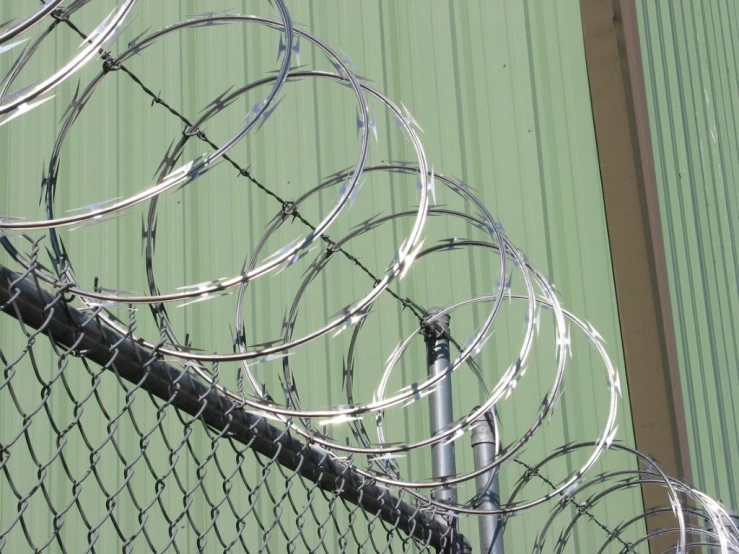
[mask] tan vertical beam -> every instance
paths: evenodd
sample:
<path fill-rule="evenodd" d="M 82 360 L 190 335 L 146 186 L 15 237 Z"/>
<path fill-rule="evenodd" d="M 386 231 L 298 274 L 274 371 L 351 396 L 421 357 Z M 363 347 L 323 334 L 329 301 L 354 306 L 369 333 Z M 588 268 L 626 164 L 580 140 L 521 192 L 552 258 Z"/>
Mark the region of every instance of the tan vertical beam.
<path fill-rule="evenodd" d="M 690 480 L 690 462 L 662 233 L 635 5 L 634 0 L 580 0 L 588 74 L 618 306 L 636 445 L 638 449 L 655 457 L 668 474 Z M 645 487 L 643 491 L 645 509 L 664 504 L 666 497 L 657 487 Z M 650 530 L 675 522 L 653 519 L 647 523 Z M 662 541 L 653 541 L 652 552 L 662 551 Z"/>

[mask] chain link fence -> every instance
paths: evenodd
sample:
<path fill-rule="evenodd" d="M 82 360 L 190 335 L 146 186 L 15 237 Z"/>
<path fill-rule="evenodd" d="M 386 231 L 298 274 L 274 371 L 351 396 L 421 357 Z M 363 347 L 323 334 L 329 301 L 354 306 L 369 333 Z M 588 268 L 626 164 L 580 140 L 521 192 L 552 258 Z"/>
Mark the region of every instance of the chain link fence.
<path fill-rule="evenodd" d="M 106 545 L 118 538 L 124 552 L 205 550 L 207 545 L 216 545 L 216 550 L 256 552 L 332 552 L 337 551 L 380 552 L 436 551 L 451 539 L 451 528 L 435 511 L 401 490 L 395 492 L 356 475 L 348 465 L 339 463 L 327 451 L 293 438 L 287 428 L 272 425 L 266 418 L 251 415 L 213 388 L 200 382 L 186 367 L 176 367 L 100 322 L 95 311 L 83 313 L 73 307 L 63 289 L 50 294 L 32 277 L 36 262 L 22 274 L 0 267 L 0 308 L 15 320 L 28 345 L 20 352 L 1 351 L 4 370 L 1 390 L 5 428 L 17 433 L 3 437 L 1 462 L 4 477 L 2 551 L 78 551 L 107 551 Z M 38 444 L 36 428 L 51 425 L 57 438 L 54 444 Z M 35 521 L 27 515 L 38 512 L 38 504 L 46 505 L 50 517 L 48 522 Z M 135 432 L 139 448 L 133 451 L 122 444 L 121 436 Z M 111 402 L 110 389 L 119 391 L 115 403 Z"/>

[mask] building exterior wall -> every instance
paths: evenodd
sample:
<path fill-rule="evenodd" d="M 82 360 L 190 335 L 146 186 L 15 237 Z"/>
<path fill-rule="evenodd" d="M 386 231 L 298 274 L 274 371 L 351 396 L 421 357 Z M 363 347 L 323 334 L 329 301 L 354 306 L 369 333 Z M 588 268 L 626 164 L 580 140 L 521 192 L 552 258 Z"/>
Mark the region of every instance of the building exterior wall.
<path fill-rule="evenodd" d="M 549 5 L 521 0 L 458 2 L 332 2 L 292 2 L 293 17 L 331 45 L 342 49 L 378 88 L 407 106 L 426 132 L 421 136 L 433 168 L 472 184 L 529 259 L 555 282 L 566 307 L 590 320 L 603 336 L 616 366 L 624 367 L 583 47 L 579 3 L 569 0 Z M 81 115 L 65 149 L 56 198 L 59 212 L 100 200 L 128 195 L 147 186 L 170 141 L 181 133 L 181 124 L 120 73 L 109 76 Z M 156 269 L 162 291 L 238 272 L 244 257 L 280 206 L 222 164 L 193 186 L 165 198 L 160 209 Z M 356 156 L 356 129 L 351 97 L 322 83 L 301 82 L 288 85 L 286 98 L 267 126 L 233 153 L 262 182 L 288 199 L 322 178 L 353 163 Z M 129 66 L 152 90 L 191 117 L 231 84 L 250 81 L 274 69 L 279 39 L 273 31 L 227 27 L 182 32 L 143 52 Z M 59 121 L 75 90 L 71 84 L 60 91 L 58 101 L 0 130 L 0 197 L 9 214 L 42 215 L 38 204 L 40 166 L 48 156 Z M 110 288 L 144 290 L 145 280 L 140 238 L 142 209 L 103 225 L 64 234 L 76 271 L 91 287 L 93 275 Z M 576 338 L 562 405 L 525 456 L 533 461 L 568 441 L 597 438 L 603 419 L 605 373 L 586 341 Z M 420 266 L 408 275 L 401 291 L 428 306 L 491 290 L 496 266 L 476 253 L 463 253 L 451 262 Z M 505 433 L 514 438 L 530 424 L 554 373 L 553 340 L 542 338 L 519 394 L 500 407 Z M 363 337 L 361 387 L 376 387 L 376 373 L 400 337 L 414 328 L 388 299 Z M 232 296 L 173 315 L 178 331 L 210 349 L 231 350 Z M 342 355 L 329 342 L 307 351 L 300 391 L 313 407 L 344 402 L 339 371 Z M 339 308 L 333 298 L 354 299 L 369 286 L 351 265 L 338 265 L 317 283 L 320 288 L 301 306 L 301 314 L 329 316 Z M 247 332 L 264 341 L 280 331 L 287 280 L 254 286 L 245 320 Z M 124 43 L 150 25 L 153 29 L 213 8 L 208 1 L 185 0 L 140 5 L 141 16 L 123 38 Z M 375 213 L 414 205 L 415 185 L 395 178 L 365 187 L 358 201 Z M 514 314 L 501 325 L 480 363 L 491 370 L 490 382 L 515 358 L 520 334 L 513 329 Z M 363 260 L 380 271 L 389 262 L 402 227 L 379 229 L 376 240 L 360 245 Z M 390 117 L 377 113 L 379 141 L 373 145 L 372 161 L 407 158 L 412 152 L 399 143 Z M 47 71 L 80 43 L 70 31 L 63 28 L 28 71 Z M 529 549 L 546 515 L 538 511 L 511 520 L 506 542 Z M 70 552 L 80 551 L 87 540 L 79 516 L 70 511 L 62 534 Z M 59 463 L 49 469 L 52 496 L 62 504 L 70 501 L 71 487 Z M 101 400 L 113 413 L 124 409 L 127 399 L 113 379 L 103 380 Z M 19 351 L 26 343 L 15 322 L 0 317 L 4 351 Z M 121 450 L 131 456 L 141 449 L 139 437 L 125 417 L 116 431 Z M 583 525 L 572 551 L 591 552 L 603 539 L 601 528 Z M 615 524 L 641 509 L 641 498 L 635 494 L 602 515 Z M 110 7 L 93 2 L 74 18 L 80 29 L 92 29 Z M 90 406 L 84 421 L 89 433 L 101 440 L 111 429 L 98 408 Z M 205 128 L 214 141 L 226 139 L 240 117 L 233 111 Z M 93 513 L 105 513 L 105 498 L 90 480 L 84 488 L 83 504 Z M 124 468 L 111 448 L 103 452 L 110 487 L 119 485 Z M 60 388 L 51 407 L 54 418 L 68 422 L 74 405 Z M 20 425 L 14 406 L 5 398 L 0 401 L 0 419 L 8 434 Z M 417 349 L 406 356 L 401 369 L 410 376 L 425 373 L 423 351 Z M 70 458 L 79 471 L 90 464 L 79 437 L 69 435 Z M 146 398 L 137 398 L 131 409 L 151 427 L 159 412 Z M 140 523 L 130 500 L 121 499 L 115 511 L 128 530 Z M 470 408 L 470 396 L 478 396 L 472 379 L 458 381 L 454 403 Z M 427 432 L 425 418 L 406 414 L 399 420 L 408 434 L 417 437 Z M 620 439 L 633 443 L 626 389 L 619 415 Z M 163 502 L 175 512 L 182 508 L 182 494 L 170 476 Z M 50 448 L 56 434 L 41 420 L 33 428 L 33 440 Z M 132 487 L 144 496 L 156 483 L 139 465 Z M 31 397 L 38 398 L 39 381 L 28 371 L 15 382 Z M 183 520 L 179 543 L 182 552 L 196 552 L 189 521 Z M 182 422 L 169 410 L 164 423 L 168 436 L 183 439 Z M 154 435 L 146 449 L 166 467 L 168 451 Z M 194 479 L 197 463 L 183 451 L 179 471 L 183 479 Z M 189 512 L 196 521 L 209 518 L 207 505 L 196 495 Z M 275 503 L 265 493 L 257 498 L 257 512 L 272 518 Z M 150 521 L 155 542 L 163 540 L 168 529 L 160 515 Z M 34 502 L 29 511 L 50 529 L 45 503 Z M 193 430 L 196 449 L 208 453 L 213 446 L 205 434 Z M 330 67 L 304 45 L 301 63 Z M 410 474 L 427 472 L 428 462 L 413 458 L 406 469 Z M 463 320 L 482 316 L 477 312 L 453 317 L 453 329 L 466 330 Z M 21 553 L 25 538 L 16 532 L 7 548 Z M 20 445 L 12 467 L 17 473 L 28 458 Z M 276 374 L 259 370 L 270 387 L 280 387 Z M 504 498 L 519 474 L 512 472 L 502 483 Z M 464 520 L 463 531 L 475 541 L 474 520 Z M 212 471 L 205 480 L 214 491 L 223 485 Z M 80 395 L 90 388 L 87 379 L 70 385 Z M 115 531 L 108 524 L 101 529 L 103 539 L 115 541 Z M 51 369 L 56 358 L 47 350 L 38 354 Z M 16 507 L 0 501 L 4 522 Z M 139 330 L 152 336 L 155 331 L 142 317 Z M 233 11 L 247 13 L 257 9 L 246 1 Z M 460 465 L 471 463 L 460 443 Z M 94 73 L 90 67 L 80 77 L 83 86 Z M 188 150 L 193 157 L 203 152 L 202 144 Z M 257 98 L 242 102 L 242 115 Z M 363 219 L 350 213 L 349 225 Z M 453 201 L 440 191 L 439 202 Z"/>
<path fill-rule="evenodd" d="M 639 1 L 638 8 L 645 77 L 660 206 L 692 462 L 695 485 L 730 505 L 737 506 L 736 458 L 739 453 L 738 415 L 734 391 L 738 385 L 739 339 L 735 315 L 739 306 L 739 237 L 736 218 L 739 209 L 737 125 L 739 121 L 737 66 L 739 15 L 735 2 L 657 2 Z"/>

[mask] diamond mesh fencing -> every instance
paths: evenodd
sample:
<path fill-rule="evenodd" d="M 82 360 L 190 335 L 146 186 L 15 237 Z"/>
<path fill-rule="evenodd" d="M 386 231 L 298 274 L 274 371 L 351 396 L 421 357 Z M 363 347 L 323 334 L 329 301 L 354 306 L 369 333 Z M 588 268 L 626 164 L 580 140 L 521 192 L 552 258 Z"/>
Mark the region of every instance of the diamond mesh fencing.
<path fill-rule="evenodd" d="M 92 2 L 51 0 L 0 27 L 0 56 L 16 55 L 0 87 L 0 125 L 9 128 L 33 116 L 61 90 L 74 90 L 55 131 L 53 151 L 42 172 L 40 219 L 14 213 L 0 216 L 0 238 L 9 262 L 0 266 L 0 363 L 0 552 L 431 552 L 579 552 L 584 541 L 595 552 L 700 551 L 739 552 L 735 514 L 719 502 L 662 472 L 656 461 L 617 441 L 621 379 L 596 328 L 562 306 L 553 283 L 524 256 L 470 185 L 433 169 L 424 151 L 420 125 L 408 109 L 373 86 L 348 57 L 293 20 L 285 0 L 264 2 L 277 16 L 241 15 L 228 11 L 191 15 L 153 31 L 132 16 L 140 3 L 126 0 L 90 31 L 75 24 L 76 14 Z M 56 203 L 63 157 L 75 140 L 74 125 L 111 74 L 127 80 L 144 101 L 162 109 L 183 131 L 169 146 L 151 185 L 61 213 Z M 279 119 L 280 103 L 301 80 L 338 86 L 354 101 L 358 154 L 352 165 L 290 195 L 259 179 L 241 159 L 240 145 Z M 176 238 L 157 238 L 157 224 L 167 200 L 227 167 L 276 215 L 244 241 L 251 249 L 237 274 L 172 288 L 160 274 L 174 242 L 183 241 L 194 221 Z M 277 70 L 212 98 L 195 117 L 184 113 L 134 69 L 137 57 L 177 33 L 236 25 L 266 29 L 277 42 Z M 96 231 L 137 209 L 142 211 L 143 293 L 109 288 L 74 268 L 86 257 L 62 231 Z M 563 392 L 576 334 L 600 369 L 603 399 L 593 417 L 598 438 L 572 442 L 551 423 Z M 461 286 L 462 296 L 438 308 L 404 288 L 404 278 L 420 266 L 460 251 L 483 252 L 492 268 L 484 293 Z M 409 182 L 408 204 L 357 222 L 346 217 L 361 212 L 366 181 Z M 44 41 L 64 30 L 82 42 L 69 58 L 22 86 L 20 76 L 32 71 Z M 527 402 L 522 390 L 542 358 L 549 369 L 530 422 L 516 426 L 505 420 L 506 403 Z M 224 312 L 225 300 L 234 312 L 228 338 L 196 345 L 182 322 Z M 412 160 L 373 160 L 381 110 L 388 115 Z M 513 359 L 493 374 L 482 354 L 513 321 L 523 329 L 513 342 Z M 327 274 L 341 262 L 363 279 L 348 305 L 326 285 Z M 272 282 L 286 302 L 276 335 L 263 333 L 268 316 L 283 307 L 259 305 L 258 283 Z M 614 507 L 632 505 L 644 487 L 660 487 L 666 502 L 614 518 Z M 377 264 L 369 242 L 386 228 L 393 228 L 392 259 Z M 319 369 L 340 382 L 340 399 L 315 388 Z M 361 342 L 372 325 L 378 326 L 395 348 Z M 315 316 L 311 301 L 338 300 L 337 313 Z M 333 71 L 300 64 L 308 49 L 326 60 Z M 227 112 L 231 135 L 210 134 L 206 128 Z M 377 367 L 366 363 L 368 349 L 390 355 Z M 526 456 L 538 438 L 545 441 L 545 455 Z M 312 349 L 341 355 L 340 364 L 318 356 Z M 451 390 L 474 391 L 461 406 Z M 124 33 L 137 34 L 126 45 L 119 44 Z M 191 147 L 209 152 L 189 158 Z M 391 317 L 406 318 L 396 331 Z M 411 430 L 408 420 L 424 423 Z"/>
<path fill-rule="evenodd" d="M 203 551 L 210 542 L 217 550 L 272 551 L 390 551 L 393 531 L 404 535 L 394 550 L 417 552 L 440 547 L 451 533 L 446 522 L 403 492 L 394 493 L 354 474 L 348 466 L 336 462 L 325 450 L 294 439 L 284 426 L 275 428 L 263 417 L 251 415 L 216 389 L 217 379 L 205 386 L 190 370 L 169 364 L 131 341 L 131 333 L 120 334 L 99 322 L 96 312 L 82 313 L 69 306 L 69 300 L 61 290 L 53 297 L 27 278 L 34 269 L 21 276 L 3 268 L 2 310 L 17 319 L 29 346 L 9 359 L 4 351 L 3 402 L 12 402 L 16 412 L 15 436 L 3 436 L 4 504 L 16 513 L 3 520 L 3 546 L 26 544 L 35 551 L 77 551 L 61 531 L 66 525 L 83 533 L 70 541 L 87 543 L 85 550 L 106 549 L 101 537 L 118 536 L 124 552 L 149 548 L 153 551 L 186 550 L 188 545 Z M 36 417 L 47 418 L 57 434 L 56 444 L 36 447 L 32 425 Z M 38 503 L 44 503 L 50 519 L 42 525 L 27 516 Z M 102 388 L 119 387 L 117 407 L 101 402 Z M 129 451 L 118 442 L 121 434 L 135 432 L 140 448 Z M 86 412 L 105 419 L 105 426 L 85 427 Z M 63 479 L 65 493 L 54 502 L 49 488 L 57 485 Z M 258 507 L 266 502 L 271 508 L 268 515 L 260 518 Z M 172 490 L 182 501 L 171 504 Z M 17 375 L 28 368 L 34 375 Z M 48 336 L 51 349 L 41 342 Z"/>

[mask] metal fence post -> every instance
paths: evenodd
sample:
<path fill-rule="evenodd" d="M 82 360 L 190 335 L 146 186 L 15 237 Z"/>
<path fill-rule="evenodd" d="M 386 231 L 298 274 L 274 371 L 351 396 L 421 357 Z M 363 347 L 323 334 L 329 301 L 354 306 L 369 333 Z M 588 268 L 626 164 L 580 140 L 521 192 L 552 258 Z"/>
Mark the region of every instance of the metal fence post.
<path fill-rule="evenodd" d="M 440 310 L 432 307 L 427 314 L 427 323 L 424 329 L 424 334 L 426 345 L 428 373 L 429 377 L 444 374 L 450 368 L 449 339 L 450 316 L 447 314 L 436 317 Z M 433 436 L 449 428 L 454 422 L 451 377 L 447 375 L 435 385 L 429 396 L 430 431 Z M 432 472 L 434 478 L 452 477 L 456 475 L 455 447 L 452 441 L 440 441 L 431 446 L 432 460 Z M 457 522 L 453 519 L 448 523 L 453 531 L 450 546 L 441 551 L 445 554 L 465 554 L 471 551 L 469 544 L 457 531 Z M 433 491 L 433 499 L 443 503 L 453 505 L 457 503 L 457 494 L 455 486 L 446 486 Z"/>
<path fill-rule="evenodd" d="M 476 470 L 489 465 L 495 458 L 497 440 L 492 412 L 487 412 L 476 421 L 471 432 L 471 438 L 474 460 L 474 465 Z M 483 515 L 478 517 L 480 544 L 480 553 L 485 554 L 504 554 L 502 518 L 498 515 Z M 476 476 L 476 488 L 479 501 L 477 507 L 484 510 L 494 510 L 500 508 L 500 495 L 498 470 L 489 472 Z"/>

